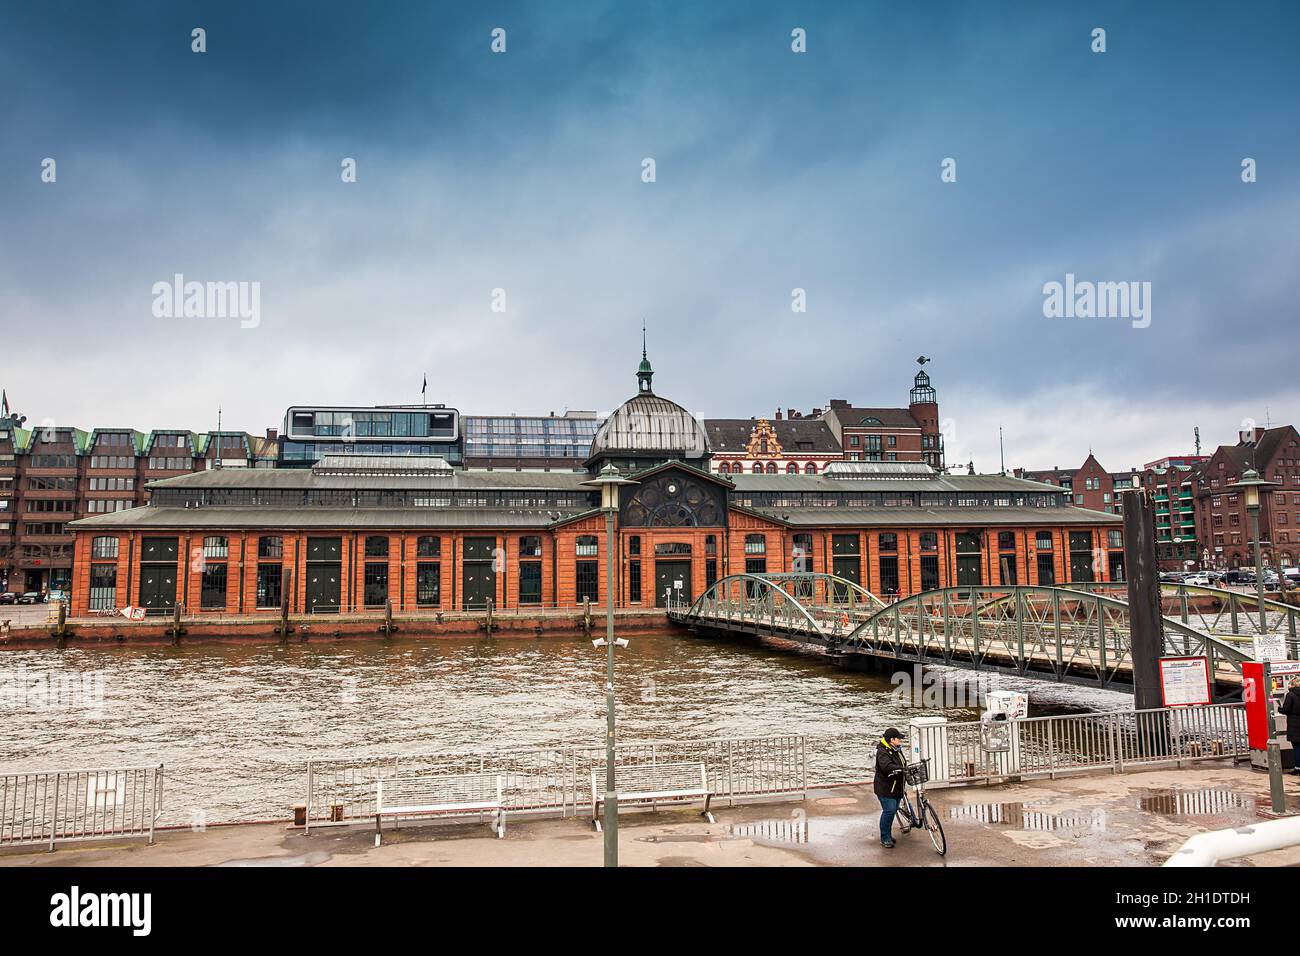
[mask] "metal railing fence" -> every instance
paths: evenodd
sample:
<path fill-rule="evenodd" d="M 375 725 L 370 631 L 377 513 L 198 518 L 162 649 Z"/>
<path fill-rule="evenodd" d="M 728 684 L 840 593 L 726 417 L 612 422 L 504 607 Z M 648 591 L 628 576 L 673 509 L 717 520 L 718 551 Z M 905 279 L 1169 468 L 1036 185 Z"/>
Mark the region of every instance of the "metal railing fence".
<path fill-rule="evenodd" d="M 147 837 L 152 844 L 162 798 L 163 766 L 143 767 L 54 771 L 12 772 L 0 774 L 0 847 L 46 843 L 51 850 L 57 843 L 115 837 Z"/>
<path fill-rule="evenodd" d="M 949 778 L 955 782 L 1011 776 L 1049 776 L 1076 771 L 1107 770 L 1114 772 L 1156 764 L 1177 764 L 1228 757 L 1240 760 L 1248 755 L 1245 709 L 1243 704 L 1219 704 L 1203 706 L 1025 718 L 1012 722 L 1011 735 L 1017 751 L 1013 756 L 983 749 L 979 722 L 948 724 Z"/>
<path fill-rule="evenodd" d="M 948 778 L 933 785 L 986 782 L 1008 777 L 1036 777 L 1083 771 L 1121 772 L 1138 767 L 1226 758 L 1241 759 L 1249 753 L 1243 704 L 1219 704 L 1199 707 L 1093 713 L 1027 718 L 1013 721 L 1014 758 L 984 748 L 979 720 L 946 724 Z M 381 776 L 471 773 L 501 773 L 509 812 L 548 812 L 574 816 L 590 805 L 590 773 L 605 764 L 603 747 L 561 746 L 451 754 L 413 754 L 385 758 L 309 760 L 307 766 L 307 826 L 353 822 L 374 816 L 375 781 Z M 862 782 L 872 778 L 877 732 L 820 736 L 800 735 L 627 743 L 618 745 L 615 758 L 622 764 L 704 762 L 717 802 L 806 793 L 808 788 Z"/>
<path fill-rule="evenodd" d="M 489 772 L 502 775 L 504 804 L 509 812 L 549 812 L 575 816 L 590 805 L 592 771 L 604 767 L 605 748 L 574 745 L 488 751 L 476 753 L 428 753 L 366 759 L 310 759 L 307 764 L 306 827 L 328 823 L 347 823 L 374 816 L 375 782 L 380 778 Z M 802 734 L 776 736 L 675 741 L 632 742 L 616 745 L 616 759 L 619 765 L 695 762 L 704 763 L 717 801 L 733 803 L 739 799 L 807 792 L 806 740 Z"/>

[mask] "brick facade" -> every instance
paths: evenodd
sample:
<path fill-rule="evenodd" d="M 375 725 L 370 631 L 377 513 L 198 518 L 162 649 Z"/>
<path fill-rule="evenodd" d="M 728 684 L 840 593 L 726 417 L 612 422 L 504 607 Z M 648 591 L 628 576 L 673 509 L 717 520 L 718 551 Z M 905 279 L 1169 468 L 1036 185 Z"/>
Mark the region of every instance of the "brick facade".
<path fill-rule="evenodd" d="M 140 604 L 142 538 L 178 537 L 176 600 L 190 613 L 244 615 L 256 613 L 257 565 L 271 563 L 293 571 L 292 613 L 302 613 L 306 606 L 306 567 L 303 559 L 308 536 L 341 537 L 342 612 L 364 611 L 364 567 L 368 560 L 383 563 L 388 569 L 388 595 L 396 612 L 458 610 L 464 604 L 460 579 L 466 538 L 494 537 L 498 549 L 495 606 L 504 610 L 530 606 L 520 602 L 520 538 L 541 537 L 542 606 L 579 607 L 576 574 L 578 537 L 596 535 L 598 575 L 598 605 L 603 605 L 607 580 L 604 517 L 596 514 L 552 529 L 439 530 L 439 604 L 423 608 L 416 602 L 416 566 L 423 560 L 416 556 L 417 539 L 428 532 L 313 528 L 309 531 L 204 528 L 194 532 L 78 530 L 72 589 L 72 615 L 81 616 L 89 612 L 91 566 L 110 565 L 116 569 L 115 607 Z M 862 528 L 792 528 L 742 510 L 730 510 L 727 525 L 713 528 L 622 528 L 615 533 L 618 606 L 654 606 L 655 567 L 660 562 L 690 561 L 690 595 L 697 596 L 706 591 L 708 561 L 716 561 L 716 579 L 745 571 L 747 560 L 763 559 L 766 573 L 834 570 L 832 543 L 835 536 L 857 536 L 861 585 L 878 593 L 883 579 L 882 557 L 897 557 L 899 594 L 905 596 L 921 591 L 923 555 L 937 557 L 938 587 L 957 586 L 956 534 L 973 530 L 980 539 L 980 582 L 989 585 L 1003 584 L 1001 555 L 1013 558 L 1015 583 L 1039 585 L 1037 535 L 1049 535 L 1057 583 L 1072 580 L 1068 533 L 1089 533 L 1096 553 L 1093 580 L 1110 580 L 1112 555 L 1122 554 L 1122 545 L 1108 540 L 1113 525 L 1055 527 L 1049 524 L 993 530 L 956 527 Z M 212 564 L 226 565 L 225 604 L 208 610 L 201 607 L 204 570 Z M 258 561 L 257 538 L 264 534 L 282 538 L 284 556 L 277 561 Z M 118 556 L 111 560 L 93 559 L 93 538 L 108 537 L 118 541 Z M 387 537 L 389 545 L 386 559 L 365 558 L 365 538 L 374 535 Z M 225 537 L 228 546 L 225 559 L 204 558 L 204 538 Z M 810 566 L 795 566 L 796 535 L 811 538 Z M 629 572 L 633 561 L 641 562 L 641 601 L 631 600 Z M 689 545 L 690 554 L 657 555 L 656 545 Z M 751 535 L 761 536 L 764 546 L 761 555 L 745 547 Z M 882 537 L 895 536 L 895 552 L 882 551 Z M 934 550 L 923 550 L 921 535 L 935 535 Z M 631 554 L 629 546 L 633 537 L 640 539 L 640 555 Z M 708 552 L 708 538 L 714 538 L 716 554 Z M 1011 535 L 1002 548 L 999 534 Z"/>

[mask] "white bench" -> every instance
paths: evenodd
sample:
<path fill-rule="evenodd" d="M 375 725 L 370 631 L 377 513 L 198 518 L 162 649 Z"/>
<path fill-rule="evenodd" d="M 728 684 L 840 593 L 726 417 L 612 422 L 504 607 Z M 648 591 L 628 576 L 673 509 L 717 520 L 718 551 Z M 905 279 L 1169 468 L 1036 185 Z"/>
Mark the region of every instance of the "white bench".
<path fill-rule="evenodd" d="M 701 814 L 711 823 L 715 822 L 710 807 L 712 793 L 708 783 L 706 765 L 702 762 L 693 763 L 649 764 L 616 766 L 615 788 L 620 811 L 626 805 L 650 805 L 652 810 L 657 803 L 699 800 L 704 800 L 704 808 Z M 606 768 L 600 767 L 591 772 L 593 824 L 598 832 L 602 829 L 600 810 L 605 801 Z"/>
<path fill-rule="evenodd" d="M 505 836 L 506 814 L 503 802 L 501 775 L 473 774 L 379 778 L 376 784 L 375 838 L 377 847 L 382 841 L 382 817 L 394 818 L 421 816 L 466 815 L 492 813 L 490 825 L 500 839 Z"/>

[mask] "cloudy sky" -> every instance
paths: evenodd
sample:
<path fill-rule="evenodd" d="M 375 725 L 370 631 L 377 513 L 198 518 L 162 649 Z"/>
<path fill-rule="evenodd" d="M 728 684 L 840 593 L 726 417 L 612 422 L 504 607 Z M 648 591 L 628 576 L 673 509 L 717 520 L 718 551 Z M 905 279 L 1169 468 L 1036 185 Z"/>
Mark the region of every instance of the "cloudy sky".
<path fill-rule="evenodd" d="M 1009 465 L 1077 465 L 1091 447 L 1112 471 L 1191 448 L 1194 425 L 1209 445 L 1231 440 L 1242 420 L 1300 421 L 1300 56 L 1300 3 L 976 3 L 546 2 L 508 4 L 176 2 L 0 4 L 0 384 L 29 420 L 91 426 L 213 428 L 219 404 L 227 427 L 257 432 L 279 423 L 288 404 L 417 402 L 427 373 L 430 399 L 476 414 L 610 408 L 633 393 L 644 317 L 659 392 L 708 417 L 747 417 L 844 398 L 862 405 L 904 405 L 917 355 L 927 354 L 949 434 L 949 458 L 997 470 L 999 424 L 1005 429 Z M 1070 273 L 1080 281 L 1151 282 L 1151 321 L 1044 317 L 1043 286 Z M 156 317 L 152 287 L 180 273 L 189 281 L 260 282 L 259 324 L 245 329 L 237 317 Z M 207 53 L 191 52 L 193 28 L 205 29 Z M 807 53 L 791 52 L 794 28 L 806 30 Z M 1241 182 L 1245 157 L 1256 160 L 1258 182 Z M 1106 29 L 1106 52 L 1091 52 L 1093 28 Z M 506 53 L 489 49 L 496 27 L 506 30 Z M 357 182 L 342 182 L 343 159 L 356 160 Z M 790 309 L 795 288 L 806 290 L 807 312 Z M 945 158 L 956 160 L 956 182 L 940 180 Z M 55 159 L 57 181 L 42 182 L 44 159 Z M 656 182 L 642 182 L 644 159 L 655 160 Z M 493 311 L 493 289 L 505 290 L 505 312 Z"/>

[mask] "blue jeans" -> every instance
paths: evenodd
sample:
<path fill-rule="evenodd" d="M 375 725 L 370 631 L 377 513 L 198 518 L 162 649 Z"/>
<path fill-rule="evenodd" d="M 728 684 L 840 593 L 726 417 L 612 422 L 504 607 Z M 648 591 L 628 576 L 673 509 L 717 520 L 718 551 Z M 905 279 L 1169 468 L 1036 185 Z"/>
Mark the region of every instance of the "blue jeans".
<path fill-rule="evenodd" d="M 877 796 L 883 810 L 880 820 L 880 834 L 882 843 L 892 840 L 892 825 L 899 806 L 899 798 Z"/>

